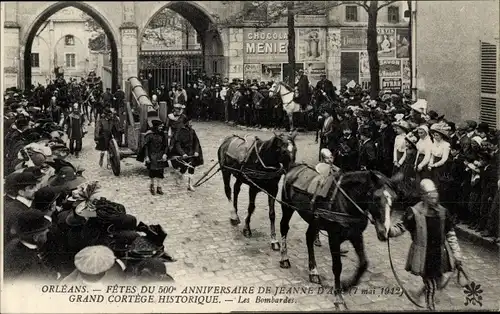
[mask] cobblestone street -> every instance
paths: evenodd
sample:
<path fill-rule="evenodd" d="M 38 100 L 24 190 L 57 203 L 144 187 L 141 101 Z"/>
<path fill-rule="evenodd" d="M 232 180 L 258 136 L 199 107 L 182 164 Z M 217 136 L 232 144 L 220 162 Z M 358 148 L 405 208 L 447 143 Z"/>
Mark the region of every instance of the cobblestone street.
<path fill-rule="evenodd" d="M 122 174 L 118 177 L 113 175 L 111 169 L 98 168 L 98 152 L 94 150 L 93 125 L 84 140 L 83 151 L 79 159 L 72 157 L 68 160 L 85 169 L 84 177 L 101 182 L 104 196 L 123 204 L 129 212 L 148 224 L 161 224 L 168 233 L 165 247 L 178 261 L 168 264 L 170 275 L 181 285 L 224 285 L 233 287 L 239 285 L 267 286 L 314 286 L 308 282 L 308 263 L 305 239 L 306 224 L 296 213 L 292 218 L 288 246 L 291 269 L 280 269 L 279 264 L 280 254 L 271 250 L 267 198 L 262 192 L 257 197 L 257 207 L 251 223 L 253 237 L 247 240 L 242 233 L 242 224 L 236 227 L 231 226 L 229 220 L 230 205 L 224 195 L 222 179 L 219 173 L 193 193 L 186 190 L 187 181 L 178 187 L 173 177 L 168 171 L 163 186 L 164 196 L 151 196 L 149 192 L 149 181 L 145 167 L 133 158 L 122 160 Z M 357 290 L 344 296 L 349 310 L 377 311 L 392 310 L 413 310 L 417 308 L 404 296 L 381 293 L 383 288 L 396 288 L 397 284 L 391 271 L 387 251 L 387 244 L 377 240 L 373 226 L 369 225 L 365 233 L 365 245 L 370 264 Z M 499 309 L 500 282 L 498 269 L 499 257 L 494 253 L 466 242 L 460 241 L 465 258 L 464 265 L 472 280 L 482 287 L 482 306 L 464 305 L 465 295 L 453 277 L 445 291 L 437 294 L 437 310 L 460 310 Z M 296 301 L 290 304 L 255 304 L 255 293 L 249 303 L 238 303 L 238 296 L 232 301 L 223 300 L 223 308 L 190 305 L 190 311 L 222 310 L 227 311 L 250 310 L 292 310 L 296 311 L 317 310 L 334 310 L 334 295 L 310 295 L 287 295 Z M 233 134 L 253 134 L 266 139 L 272 135 L 271 131 L 246 130 L 220 123 L 210 122 L 195 122 L 194 126 L 200 139 L 206 164 L 195 172 L 195 181 L 216 162 L 217 149 L 224 137 Z M 404 268 L 410 241 L 409 234 L 391 241 L 393 258 L 400 277 L 409 289 L 422 285 L 420 279 L 408 274 Z M 333 276 L 327 238 L 321 236 L 323 246 L 315 248 L 318 267 L 324 285 L 333 285 Z M 298 151 L 297 160 L 316 164 L 318 151 L 313 134 L 298 134 L 297 141 Z M 350 250 L 343 259 L 343 278 L 351 277 L 357 264 L 357 260 L 353 248 L 345 242 L 344 248 Z M 248 187 L 243 186 L 239 203 L 239 215 L 243 222 L 248 201 Z M 276 204 L 276 221 L 278 238 L 281 206 Z M 174 305 L 158 304 L 154 310 L 162 311 Z M 375 294 L 360 293 L 364 289 L 375 288 Z"/>

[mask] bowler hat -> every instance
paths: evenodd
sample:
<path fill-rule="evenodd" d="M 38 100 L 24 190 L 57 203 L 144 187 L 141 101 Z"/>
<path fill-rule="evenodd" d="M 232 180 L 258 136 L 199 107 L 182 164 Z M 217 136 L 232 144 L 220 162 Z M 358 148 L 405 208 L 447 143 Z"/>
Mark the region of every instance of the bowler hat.
<path fill-rule="evenodd" d="M 373 137 L 372 136 L 372 132 L 370 128 L 368 127 L 361 127 L 359 131 L 359 134 L 369 138 Z"/>
<path fill-rule="evenodd" d="M 33 186 L 39 183 L 41 177 L 25 169 L 23 172 L 15 172 L 8 175 L 5 179 L 5 188 L 9 190 L 24 190 L 26 187 Z"/>
<path fill-rule="evenodd" d="M 53 203 L 55 202 L 59 195 L 62 192 L 49 186 L 47 186 L 42 188 L 35 192 L 32 207 L 43 212 L 48 210 Z"/>
<path fill-rule="evenodd" d="M 152 121 L 151 119 L 151 123 L 152 127 L 156 129 L 157 128 L 163 124 L 163 122 L 162 121 L 157 119 L 153 119 Z"/>
<path fill-rule="evenodd" d="M 116 258 L 113 252 L 110 248 L 100 245 L 95 246 L 90 246 L 83 249 L 76 254 L 74 260 L 75 266 L 80 273 L 91 275 L 95 275 L 104 273 L 112 268 L 116 260 Z"/>
<path fill-rule="evenodd" d="M 28 209 L 30 210 L 23 211 L 18 214 L 17 225 L 17 233 L 22 236 L 27 236 L 35 234 L 47 230 L 51 226 L 51 222 L 46 218 L 42 212 L 32 209 Z"/>

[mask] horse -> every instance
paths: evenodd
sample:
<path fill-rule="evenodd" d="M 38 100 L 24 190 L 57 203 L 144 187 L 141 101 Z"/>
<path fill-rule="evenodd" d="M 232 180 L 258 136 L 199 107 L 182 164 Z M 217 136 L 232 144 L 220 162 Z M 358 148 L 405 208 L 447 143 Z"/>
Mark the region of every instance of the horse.
<path fill-rule="evenodd" d="M 261 191 L 257 186 L 268 193 L 269 217 L 271 224 L 271 248 L 277 252 L 280 248 L 275 229 L 275 201 L 279 188 L 279 183 L 283 174 L 295 161 L 297 149 L 295 143 L 297 132 L 291 134 L 274 134 L 272 138 L 264 141 L 256 137 L 252 138 L 242 138 L 236 135 L 227 137 L 220 146 L 218 150 L 218 161 L 222 174 L 224 185 L 225 194 L 229 202 L 231 202 L 231 193 L 230 180 L 232 174 L 236 179 L 233 188 L 233 205 L 230 211 L 230 222 L 234 227 L 240 223 L 237 204 L 242 183 L 249 186 L 249 200 L 248 211 L 243 232 L 244 236 L 248 238 L 252 236 L 250 225 L 251 217 L 255 209 L 255 201 L 257 194 Z M 235 149 L 240 158 L 234 154 Z"/>
<path fill-rule="evenodd" d="M 367 226 L 369 220 L 375 225 L 377 238 L 381 241 L 386 241 L 388 230 L 390 226 L 390 214 L 393 203 L 397 196 L 394 185 L 402 179 L 399 175 L 389 179 L 377 171 L 358 171 L 333 174 L 329 175 L 331 185 L 323 185 L 323 189 L 320 194 L 315 188 L 297 189 L 298 184 L 308 187 L 317 177 L 314 169 L 304 164 L 291 168 L 285 176 L 282 191 L 282 219 L 280 223 L 281 239 L 281 253 L 280 268 L 290 268 L 289 258 L 287 254 L 287 236 L 289 229 L 289 223 L 295 211 L 309 224 L 306 235 L 309 263 L 309 280 L 314 283 L 322 284 L 316 266 L 313 243 L 319 230 L 325 230 L 328 235 L 336 293 L 339 302 L 343 303 L 342 292 L 356 285 L 368 267 L 368 263 L 364 248 L 363 233 Z M 359 264 L 355 274 L 352 278 L 342 283 L 340 279 L 342 268 L 340 246 L 346 240 L 351 241 L 359 260 Z"/>
<path fill-rule="evenodd" d="M 282 81 L 277 81 L 279 82 L 274 82 L 269 91 L 269 97 L 273 97 L 274 94 L 278 95 L 279 94 L 281 98 L 283 105 L 283 109 L 286 113 L 289 121 L 290 129 L 292 132 L 294 129 L 293 118 L 293 114 L 297 112 L 302 112 L 300 104 L 294 101 L 295 92 Z M 307 112 L 311 109 L 311 106 L 308 106 Z"/>

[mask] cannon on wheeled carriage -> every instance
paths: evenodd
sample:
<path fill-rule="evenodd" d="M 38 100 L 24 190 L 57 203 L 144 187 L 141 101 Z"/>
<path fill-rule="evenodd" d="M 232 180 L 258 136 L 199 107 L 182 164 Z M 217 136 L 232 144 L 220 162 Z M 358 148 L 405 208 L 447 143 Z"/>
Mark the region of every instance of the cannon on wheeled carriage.
<path fill-rule="evenodd" d="M 125 106 L 125 115 L 121 116 L 125 120 L 123 124 L 125 132 L 125 147 L 120 147 L 116 139 L 112 138 L 108 149 L 109 163 L 115 176 L 119 176 L 121 169 L 121 160 L 125 158 L 135 158 L 143 145 L 145 135 L 149 128 L 147 123 L 153 119 L 158 119 L 164 122 L 167 121 L 167 102 L 159 102 L 157 105 L 152 103 L 141 83 L 137 77 L 130 77 L 126 83 L 125 89 L 126 93 Z"/>

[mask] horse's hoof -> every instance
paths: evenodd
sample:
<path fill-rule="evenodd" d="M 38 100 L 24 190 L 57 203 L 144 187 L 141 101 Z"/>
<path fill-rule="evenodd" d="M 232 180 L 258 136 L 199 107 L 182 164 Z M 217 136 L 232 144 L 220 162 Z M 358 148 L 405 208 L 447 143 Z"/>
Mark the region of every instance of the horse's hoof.
<path fill-rule="evenodd" d="M 280 263 L 280 268 L 288 269 L 292 266 L 291 265 L 288 259 L 286 260 L 281 260 Z"/>
<path fill-rule="evenodd" d="M 236 225 L 240 224 L 240 220 L 239 218 L 237 219 L 232 219 L 231 217 L 230 222 L 232 226 L 238 226 Z"/>
<path fill-rule="evenodd" d="M 246 227 L 243 231 L 243 235 L 247 238 L 248 238 L 252 237 L 252 233 L 251 233 L 250 229 L 246 229 Z"/>
<path fill-rule="evenodd" d="M 321 247 L 322 245 L 321 241 L 318 239 L 317 238 L 314 242 L 314 245 L 318 247 Z"/>
<path fill-rule="evenodd" d="M 309 277 L 310 282 L 313 283 L 317 284 L 321 284 L 321 280 L 319 276 L 320 275 L 314 274 L 310 274 Z"/>
<path fill-rule="evenodd" d="M 271 247 L 273 251 L 280 251 L 280 244 L 277 242 L 273 242 L 272 244 L 271 242 Z"/>

